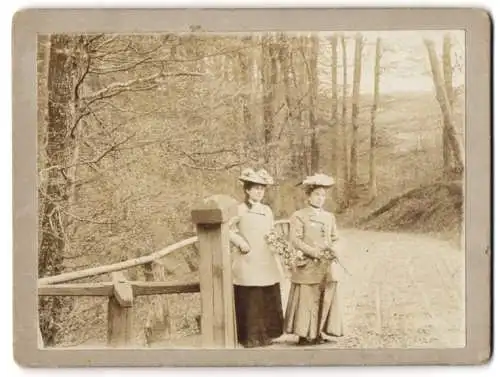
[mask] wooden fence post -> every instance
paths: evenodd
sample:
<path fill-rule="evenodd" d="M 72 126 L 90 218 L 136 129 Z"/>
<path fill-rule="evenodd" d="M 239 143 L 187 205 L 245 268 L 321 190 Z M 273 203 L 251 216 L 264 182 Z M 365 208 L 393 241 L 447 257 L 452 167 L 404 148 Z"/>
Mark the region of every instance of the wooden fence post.
<path fill-rule="evenodd" d="M 44 348 L 44 342 L 40 327 L 39 323 L 39 319 L 37 322 L 37 334 L 38 348 Z"/>
<path fill-rule="evenodd" d="M 126 279 L 122 272 L 115 272 L 112 274 L 113 288 L 113 296 L 109 297 L 108 308 L 108 345 L 112 347 L 122 347 L 131 345 L 133 338 L 133 292 L 131 284 Z"/>
<path fill-rule="evenodd" d="M 148 313 L 144 330 L 146 343 L 150 345 L 156 341 L 168 339 L 171 334 L 170 314 L 168 302 L 168 296 L 156 296 L 150 302 L 151 307 Z M 145 265 L 146 281 L 158 281 L 156 282 L 166 281 L 165 270 L 163 265 L 157 261 L 155 261 Z"/>
<path fill-rule="evenodd" d="M 199 243 L 200 261 L 200 286 L 202 311 L 201 328 L 203 343 L 203 347 L 222 348 L 235 348 L 237 343 L 236 337 L 234 299 L 231 265 L 229 230 L 229 220 L 237 215 L 237 203 L 235 199 L 224 195 L 214 195 L 199 203 L 192 211 L 192 219 L 197 229 Z"/>

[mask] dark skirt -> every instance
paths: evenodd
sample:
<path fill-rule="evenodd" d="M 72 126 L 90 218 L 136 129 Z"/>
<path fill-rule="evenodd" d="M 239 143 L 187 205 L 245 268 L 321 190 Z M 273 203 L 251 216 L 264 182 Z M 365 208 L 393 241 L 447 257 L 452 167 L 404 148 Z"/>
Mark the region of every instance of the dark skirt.
<path fill-rule="evenodd" d="M 236 322 L 238 342 L 245 347 L 255 347 L 269 345 L 272 339 L 280 337 L 283 333 L 284 325 L 284 318 L 281 298 L 280 283 L 269 286 L 234 286 L 236 318 Z"/>

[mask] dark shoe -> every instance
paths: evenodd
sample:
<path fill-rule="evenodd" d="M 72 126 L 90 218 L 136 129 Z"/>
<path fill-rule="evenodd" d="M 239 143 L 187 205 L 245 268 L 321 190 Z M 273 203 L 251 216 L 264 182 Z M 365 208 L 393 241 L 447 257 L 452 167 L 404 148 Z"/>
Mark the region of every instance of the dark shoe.
<path fill-rule="evenodd" d="M 326 338 L 319 336 L 321 337 L 316 338 L 315 340 L 315 344 L 322 344 L 330 342 L 330 340 Z"/>
<path fill-rule="evenodd" d="M 307 346 L 316 344 L 315 341 L 315 340 L 308 339 L 304 337 L 299 337 L 299 340 L 297 344 L 301 346 Z"/>
<path fill-rule="evenodd" d="M 253 348 L 258 347 L 261 345 L 258 342 L 254 341 L 248 341 L 244 343 L 242 343 L 242 346 L 245 348 Z"/>

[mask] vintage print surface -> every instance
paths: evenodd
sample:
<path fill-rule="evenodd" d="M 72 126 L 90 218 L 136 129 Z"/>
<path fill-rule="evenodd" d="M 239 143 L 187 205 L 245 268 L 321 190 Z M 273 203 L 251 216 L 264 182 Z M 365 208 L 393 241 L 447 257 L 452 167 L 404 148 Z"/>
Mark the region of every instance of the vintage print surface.
<path fill-rule="evenodd" d="M 465 32 L 457 30 L 278 33 L 208 33 L 194 24 L 190 32 L 139 34 L 43 34 L 38 37 L 38 211 L 39 342 L 44 348 L 265 348 L 274 349 L 459 348 L 465 346 L 464 152 Z"/>

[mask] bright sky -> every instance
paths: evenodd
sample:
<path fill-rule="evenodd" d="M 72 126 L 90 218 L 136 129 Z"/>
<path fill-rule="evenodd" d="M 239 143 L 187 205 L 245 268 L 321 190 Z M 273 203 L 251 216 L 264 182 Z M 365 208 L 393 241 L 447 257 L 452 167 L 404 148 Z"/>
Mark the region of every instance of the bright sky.
<path fill-rule="evenodd" d="M 373 93 L 373 87 L 375 52 L 375 42 L 377 37 L 381 38 L 384 52 L 382 57 L 381 66 L 385 70 L 381 77 L 380 88 L 380 93 L 387 93 L 404 91 L 415 92 L 434 90 L 427 53 L 423 40 L 428 38 L 434 41 L 438 56 L 441 60 L 443 36 L 448 32 L 451 36 L 453 45 L 452 50 L 452 65 L 456 62 L 462 66 L 462 70 L 455 70 L 453 79 L 455 85 L 463 84 L 465 80 L 464 60 L 465 44 L 465 32 L 461 30 L 443 30 L 427 31 L 373 31 L 361 32 L 366 40 L 363 55 L 362 67 L 361 92 L 366 93 Z M 331 47 L 326 39 L 322 44 L 324 54 L 320 60 L 323 76 L 322 85 L 326 90 L 331 84 Z M 354 41 L 351 37 L 348 41 L 348 82 L 352 84 L 352 76 L 354 56 Z M 342 82 L 342 71 L 338 70 L 338 83 Z M 353 37 L 355 32 L 345 32 L 346 36 Z M 338 58 L 340 63 L 342 58 L 340 45 Z M 333 33 L 321 33 L 327 38 Z"/>

